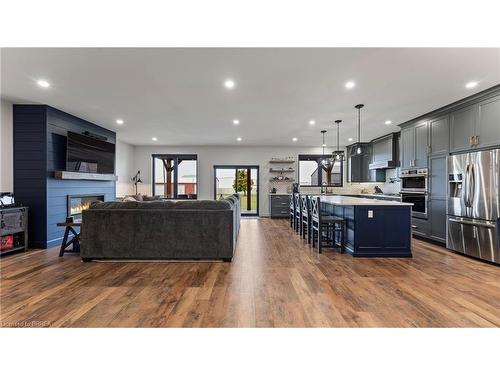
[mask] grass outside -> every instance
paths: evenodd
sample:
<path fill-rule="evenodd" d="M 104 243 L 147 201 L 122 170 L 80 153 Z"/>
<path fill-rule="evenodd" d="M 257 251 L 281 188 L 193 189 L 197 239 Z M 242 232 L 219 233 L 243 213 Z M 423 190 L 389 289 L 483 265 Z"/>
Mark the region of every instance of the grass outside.
<path fill-rule="evenodd" d="M 241 207 L 242 213 L 246 213 L 244 212 L 249 210 L 247 210 L 247 196 L 246 196 L 242 194 L 240 195 Z M 251 209 L 250 211 L 256 212 L 257 208 L 257 194 L 251 194 Z M 224 198 L 231 195 L 232 194 L 223 194 L 218 198 L 220 199 Z"/>

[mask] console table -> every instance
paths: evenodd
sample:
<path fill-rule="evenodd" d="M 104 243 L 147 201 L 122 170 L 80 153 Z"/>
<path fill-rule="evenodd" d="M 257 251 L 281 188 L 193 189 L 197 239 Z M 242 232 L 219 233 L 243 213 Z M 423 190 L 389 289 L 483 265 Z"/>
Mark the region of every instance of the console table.
<path fill-rule="evenodd" d="M 66 252 L 73 253 L 80 253 L 80 233 L 76 232 L 75 227 L 81 227 L 81 221 L 78 222 L 73 222 L 69 223 L 63 222 L 57 224 L 58 227 L 65 227 L 65 231 L 63 239 L 60 250 L 59 256 L 62 257 Z M 68 241 L 69 233 L 73 234 L 73 238 Z M 73 245 L 72 250 L 65 250 L 71 245 Z"/>
<path fill-rule="evenodd" d="M 20 250 L 26 250 L 28 246 L 28 207 L 15 207 L 5 207 L 0 209 L 0 239 L 4 242 L 9 242 L 9 247 L 4 248 L 0 245 L 1 255 Z"/>

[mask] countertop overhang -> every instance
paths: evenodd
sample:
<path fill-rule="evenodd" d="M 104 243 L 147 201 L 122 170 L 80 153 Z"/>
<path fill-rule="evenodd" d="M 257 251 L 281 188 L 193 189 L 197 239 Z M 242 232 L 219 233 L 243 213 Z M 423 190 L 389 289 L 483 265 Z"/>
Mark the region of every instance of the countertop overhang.
<path fill-rule="evenodd" d="M 414 205 L 410 203 L 382 200 L 366 198 L 361 198 L 344 196 L 336 195 L 334 196 L 330 195 L 328 196 L 316 195 L 320 197 L 320 202 L 324 203 L 341 206 L 408 206 L 410 207 Z"/>

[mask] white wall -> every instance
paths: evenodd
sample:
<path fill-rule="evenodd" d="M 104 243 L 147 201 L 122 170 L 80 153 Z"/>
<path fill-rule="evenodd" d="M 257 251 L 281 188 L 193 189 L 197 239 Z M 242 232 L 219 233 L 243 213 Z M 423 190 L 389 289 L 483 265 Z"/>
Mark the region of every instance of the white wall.
<path fill-rule="evenodd" d="M 116 197 L 122 197 L 126 195 L 130 195 L 134 193 L 134 186 L 131 179 L 136 173 L 134 158 L 135 157 L 134 152 L 135 147 L 131 145 L 121 141 L 117 140 L 116 145 L 116 173 L 117 177 L 116 186 Z"/>
<path fill-rule="evenodd" d="M 13 113 L 13 107 L 11 103 L 2 99 L 1 101 L 0 118 L 1 123 L 0 124 L 0 191 L 4 191 L 13 192 Z"/>
<path fill-rule="evenodd" d="M 270 186 L 269 179 L 276 175 L 269 172 L 271 158 L 286 157 L 293 156 L 296 160 L 298 154 L 321 154 L 321 147 L 252 147 L 240 146 L 236 147 L 228 146 L 189 146 L 183 147 L 153 146 L 135 146 L 135 170 L 141 170 L 141 177 L 144 183 L 139 185 L 139 192 L 143 194 L 152 195 L 151 179 L 152 169 L 152 154 L 162 153 L 169 154 L 198 154 L 198 199 L 214 199 L 214 184 L 213 165 L 260 165 L 260 183 L 259 190 L 260 194 L 259 207 L 261 216 L 268 216 L 268 206 Z M 376 183 L 368 183 L 346 184 L 346 166 L 344 163 L 344 188 L 328 188 L 334 192 L 343 193 L 358 193 L 364 188 L 372 192 Z M 389 192 L 393 187 L 395 192 L 399 192 L 399 188 L 391 184 L 377 183 L 383 190 Z M 300 189 L 309 192 L 318 192 L 319 188 Z M 330 153 L 332 149 L 325 149 L 325 153 Z M 298 166 L 296 162 L 293 167 L 297 170 Z M 297 180 L 297 171 L 293 177 Z"/>

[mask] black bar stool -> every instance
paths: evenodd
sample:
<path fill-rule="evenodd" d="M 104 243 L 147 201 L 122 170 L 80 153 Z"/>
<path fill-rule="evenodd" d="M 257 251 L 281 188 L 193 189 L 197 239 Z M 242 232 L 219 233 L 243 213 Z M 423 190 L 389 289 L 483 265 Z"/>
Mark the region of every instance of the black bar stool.
<path fill-rule="evenodd" d="M 344 250 L 345 242 L 345 219 L 331 215 L 325 215 L 321 213 L 320 197 L 313 197 L 311 200 L 311 222 L 312 230 L 311 234 L 312 238 L 312 244 L 313 248 L 317 244 L 319 253 L 322 253 L 322 248 L 327 246 L 330 247 L 339 247 L 341 254 Z M 339 237 L 339 245 L 336 244 L 336 237 Z M 324 244 L 326 241 L 326 246 Z"/>
<path fill-rule="evenodd" d="M 299 234 L 301 233 L 301 213 L 300 198 L 300 194 L 298 193 L 294 193 L 294 209 L 295 207 L 294 214 L 294 218 L 295 232 Z"/>
<path fill-rule="evenodd" d="M 294 196 L 295 195 L 291 194 L 289 196 L 289 215 L 290 227 L 294 229 L 295 229 L 295 221 L 294 219 L 295 215 Z"/>
<path fill-rule="evenodd" d="M 301 195 L 301 235 L 304 240 L 307 235 L 307 243 L 311 243 L 311 217 L 310 200 L 310 196 L 306 195 Z"/>

